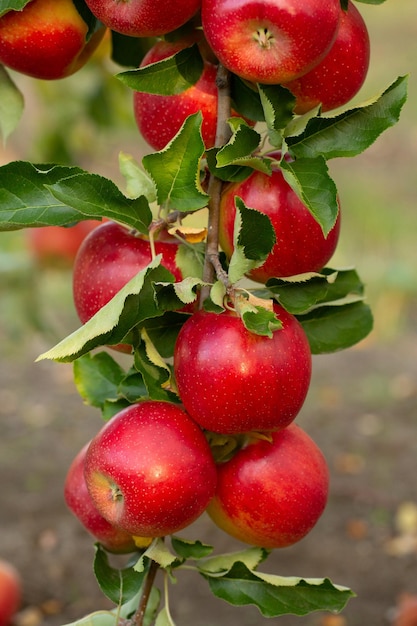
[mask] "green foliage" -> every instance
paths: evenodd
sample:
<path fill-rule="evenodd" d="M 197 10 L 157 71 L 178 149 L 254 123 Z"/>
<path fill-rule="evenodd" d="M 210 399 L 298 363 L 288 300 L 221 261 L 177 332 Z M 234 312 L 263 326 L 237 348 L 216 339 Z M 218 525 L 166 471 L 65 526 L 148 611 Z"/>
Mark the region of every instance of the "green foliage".
<path fill-rule="evenodd" d="M 9 135 L 14 131 L 20 120 L 24 106 L 24 99 L 22 94 L 10 77 L 5 68 L 0 65 L 0 91 L 1 95 L 0 104 L 0 135 L 5 143 Z"/>
<path fill-rule="evenodd" d="M 159 95 L 169 95 L 178 94 L 193 86 L 199 79 L 203 70 L 203 61 L 199 52 L 196 44 L 160 61 L 137 69 L 123 72 L 117 75 L 120 80 L 131 89 Z"/>
<path fill-rule="evenodd" d="M 0 0 L 0 18 L 4 14 L 11 10 L 17 11 L 21 11 L 26 5 L 31 0 Z"/>

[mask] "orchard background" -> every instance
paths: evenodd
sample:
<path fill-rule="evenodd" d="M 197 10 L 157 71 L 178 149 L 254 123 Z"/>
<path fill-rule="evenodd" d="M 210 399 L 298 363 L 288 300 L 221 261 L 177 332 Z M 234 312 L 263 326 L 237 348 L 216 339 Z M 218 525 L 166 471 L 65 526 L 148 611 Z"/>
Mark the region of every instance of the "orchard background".
<path fill-rule="evenodd" d="M 328 458 L 331 474 L 331 499 L 319 523 L 302 543 L 273 554 L 266 563 L 267 570 L 285 575 L 326 576 L 358 593 L 339 617 L 316 613 L 303 618 L 283 617 L 273 621 L 283 625 L 354 626 L 390 624 L 404 594 L 417 594 L 417 497 L 415 485 L 415 433 L 417 336 L 415 331 L 417 281 L 415 236 L 417 220 L 414 204 L 417 120 L 416 116 L 417 82 L 411 74 L 409 97 L 399 124 L 387 132 L 361 156 L 333 161 L 330 168 L 343 201 L 343 229 L 335 260 L 336 266 L 355 265 L 365 283 L 375 319 L 375 330 L 365 341 L 348 351 L 314 358 L 313 378 L 308 398 L 297 421 L 306 428 Z M 48 362 L 32 363 L 37 356 L 79 325 L 73 310 L 69 271 L 38 268 L 29 251 L 25 232 L 2 233 L 0 240 L 0 413 L 1 417 L 0 468 L 2 488 L 0 555 L 17 565 L 24 579 L 23 611 L 16 621 L 23 626 L 58 626 L 107 604 L 91 573 L 93 543 L 63 504 L 62 488 L 65 472 L 77 451 L 102 423 L 96 411 L 83 405 L 73 386 L 71 366 Z M 19 158 L 36 162 L 67 161 L 118 181 L 117 161 L 120 149 L 139 158 L 150 150 L 140 142 L 132 116 L 130 91 L 99 67 L 106 62 L 99 58 L 74 76 L 57 83 L 41 83 L 16 75 L 15 80 L 25 94 L 26 106 L 21 124 L 0 152 L 0 165 Z M 417 52 L 414 2 L 401 0 L 376 7 L 360 5 L 371 35 L 372 57 L 369 76 L 356 101 L 364 100 L 413 68 Z M 211 597 L 204 582 L 193 576 L 192 585 L 183 574 L 177 588 L 174 611 L 181 615 L 180 623 L 207 626 L 221 623 L 249 625 L 261 622 L 256 608 L 233 608 Z M 228 551 L 234 543 L 202 519 L 188 533 Z M 64 131 L 71 121 L 71 135 Z M 100 81 L 107 75 L 105 90 Z"/>

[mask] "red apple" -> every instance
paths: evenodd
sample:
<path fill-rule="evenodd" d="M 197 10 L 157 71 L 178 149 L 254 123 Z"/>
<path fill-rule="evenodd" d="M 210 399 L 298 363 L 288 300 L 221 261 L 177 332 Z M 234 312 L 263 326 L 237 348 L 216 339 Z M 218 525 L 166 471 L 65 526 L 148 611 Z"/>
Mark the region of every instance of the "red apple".
<path fill-rule="evenodd" d="M 22 585 L 20 576 L 15 566 L 6 560 L 0 559 L 0 626 L 9 626 L 12 622 L 13 617 L 19 609 L 21 602 L 21 589 Z"/>
<path fill-rule="evenodd" d="M 172 534 L 189 525 L 202 514 L 214 493 L 216 482 L 216 469 L 209 445 L 201 429 L 179 406 L 172 403 L 148 400 L 128 407 L 114 416 L 93 439 L 87 451 L 85 463 L 85 477 L 89 491 L 98 510 L 110 523 L 132 534 L 147 537 L 156 537 Z"/>
<path fill-rule="evenodd" d="M 79 13 L 72 0 L 31 0 L 21 11 L 13 10 L 7 12 L 0 19 L 0 62 L 12 69 L 39 79 L 59 79 L 73 74 L 85 64 L 99 44 L 105 33 L 105 27 L 101 28 L 87 41 L 88 26 Z"/>
<path fill-rule="evenodd" d="M 336 37 L 340 16 L 340 0 L 277 0 L 202 0 L 202 23 L 205 35 L 214 53 L 225 67 L 242 78 L 258 83 L 277 84 L 291 80 L 306 73 L 319 63 L 328 51 Z"/>
<path fill-rule="evenodd" d="M 251 333 L 244 326 L 242 321 L 235 313 L 228 311 L 218 314 L 202 311 L 195 312 L 185 323 L 178 334 L 174 352 L 174 370 L 179 395 L 186 411 L 203 428 L 217 433 L 234 434 L 252 431 L 268 431 L 285 427 L 294 419 L 303 404 L 309 387 L 311 375 L 311 354 L 307 338 L 298 320 L 276 304 L 275 310 L 283 325 L 282 329 L 275 331 L 272 338 Z"/>
<path fill-rule="evenodd" d="M 246 543 L 271 549 L 287 547 L 301 540 L 314 526 L 322 514 L 327 502 L 329 478 L 328 468 L 323 454 L 314 441 L 298 425 L 292 424 L 286 428 L 271 435 L 272 441 L 258 440 L 239 450 L 230 460 L 218 465 L 218 481 L 216 494 L 206 510 L 216 525 L 235 538 Z"/>
<path fill-rule="evenodd" d="M 87 443 L 78 453 L 71 464 L 66 476 L 64 487 L 64 496 L 66 504 L 71 511 L 79 520 L 88 532 L 110 552 L 119 553 L 127 553 L 135 550 L 136 546 L 132 535 L 114 527 L 98 512 L 92 500 L 85 481 L 84 472 L 85 458 L 89 443 Z"/>
<path fill-rule="evenodd" d="M 190 20 L 200 8 L 201 0 L 177 0 L 174 7 L 168 6 L 164 0 L 85 0 L 91 11 L 103 24 L 112 30 L 129 36 L 144 37 L 160 36 L 175 30 Z"/>
<path fill-rule="evenodd" d="M 235 196 L 240 197 L 247 206 L 268 215 L 276 232 L 276 243 L 263 265 L 251 271 L 249 275 L 253 280 L 264 283 L 271 277 L 286 277 L 303 273 L 317 271 L 324 267 L 333 255 L 337 245 L 340 229 L 340 211 L 335 224 L 329 234 L 325 237 L 320 226 L 307 208 L 301 201 L 284 178 L 281 169 L 275 168 L 271 176 L 255 170 L 244 182 L 230 183 L 224 189 L 221 196 L 219 238 L 221 246 L 229 259 L 233 251 L 233 235 L 236 210 L 235 203 Z"/>
<path fill-rule="evenodd" d="M 217 89 L 216 82 L 217 66 L 204 58 L 204 67 L 202 75 L 196 84 L 179 94 L 163 96 L 140 92 L 134 92 L 133 98 L 134 114 L 139 131 L 150 146 L 155 150 L 162 150 L 177 133 L 188 116 L 201 111 L 203 116 L 202 129 L 202 136 L 206 148 L 212 148 L 215 143 L 217 120 Z M 193 43 L 196 37 L 190 37 L 176 42 L 158 41 L 148 52 L 142 60 L 140 67 L 155 63 L 175 54 Z M 232 116 L 238 114 L 232 110 Z"/>
<path fill-rule="evenodd" d="M 360 13 L 353 2 L 349 1 L 347 11 L 341 10 L 341 19 L 337 37 L 330 50 L 321 62 L 305 75 L 285 85 L 296 97 L 295 113 L 302 114 L 320 104 L 323 111 L 328 111 L 347 104 L 357 93 L 365 81 L 369 66 L 370 56 L 370 42 L 367 27 Z"/>
<path fill-rule="evenodd" d="M 93 230 L 82 243 L 77 254 L 73 268 L 73 293 L 75 306 L 79 317 L 82 323 L 86 322 L 112 298 L 126 283 L 152 261 L 150 242 L 142 236 L 137 236 L 127 228 L 114 222 L 109 221 L 102 224 Z M 163 266 L 172 273 L 177 281 L 182 280 L 182 275 L 176 264 L 175 260 L 178 244 L 175 239 L 155 241 L 155 252 L 163 255 Z"/>
<path fill-rule="evenodd" d="M 49 226 L 27 229 L 27 236 L 28 246 L 33 256 L 38 263 L 43 266 L 62 267 L 72 267 L 74 261 L 78 250 L 85 237 L 102 222 L 95 220 L 87 220 L 78 223 L 71 227 Z"/>

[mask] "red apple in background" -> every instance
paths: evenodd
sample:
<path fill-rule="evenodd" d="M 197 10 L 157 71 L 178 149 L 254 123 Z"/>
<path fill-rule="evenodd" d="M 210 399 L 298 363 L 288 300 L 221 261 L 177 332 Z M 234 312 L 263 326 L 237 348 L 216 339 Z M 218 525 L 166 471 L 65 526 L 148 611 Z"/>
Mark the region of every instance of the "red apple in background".
<path fill-rule="evenodd" d="M 0 626 L 9 626 L 12 622 L 13 617 L 20 607 L 21 601 L 21 589 L 22 585 L 20 576 L 15 566 L 6 560 L 0 559 Z"/>
<path fill-rule="evenodd" d="M 311 375 L 311 355 L 308 340 L 298 320 L 276 304 L 275 311 L 284 328 L 274 332 L 272 338 L 253 334 L 245 328 L 242 321 L 235 313 L 228 311 L 218 314 L 202 311 L 195 313 L 185 322 L 178 335 L 174 352 L 174 370 L 179 395 L 186 410 L 202 428 L 215 432 L 227 434 L 243 433 L 256 430 L 267 431 L 285 427 L 294 419 L 303 404 L 309 387 Z"/>
<path fill-rule="evenodd" d="M 319 63 L 328 51 L 336 37 L 340 16 L 340 0 L 279 0 L 202 0 L 202 24 L 206 38 L 214 53 L 225 67 L 244 79 L 259 83 L 276 84 L 289 81 L 306 73 Z"/>
<path fill-rule="evenodd" d="M 106 520 L 102 516 L 97 510 L 92 500 L 87 488 L 84 475 L 84 470 L 85 458 L 89 443 L 87 443 L 78 453 L 71 464 L 66 476 L 64 487 L 64 495 L 65 501 L 68 507 L 79 520 L 88 532 L 110 552 L 119 553 L 126 553 L 134 551 L 136 547 L 135 543 L 131 535 L 113 526 Z"/>
<path fill-rule="evenodd" d="M 112 30 L 129 36 L 144 37 L 160 36 L 177 29 L 191 19 L 200 8 L 201 0 L 177 0 L 174 6 L 170 6 L 163 0 L 85 0 L 91 11 L 103 24 Z"/>
<path fill-rule="evenodd" d="M 235 203 L 235 196 L 240 197 L 247 206 L 268 215 L 274 228 L 276 236 L 276 243 L 263 265 L 252 270 L 249 275 L 253 280 L 264 283 L 271 277 L 286 277 L 303 273 L 317 271 L 324 267 L 333 255 L 337 245 L 340 229 L 340 211 L 334 226 L 326 237 L 317 221 L 285 180 L 281 170 L 276 167 L 270 175 L 255 170 L 244 182 L 230 183 L 224 189 L 221 196 L 219 238 L 221 246 L 229 259 L 233 251 L 233 235 L 236 210 Z"/>
<path fill-rule="evenodd" d="M 75 306 L 79 317 L 82 323 L 86 322 L 99 310 L 132 278 L 152 261 L 150 242 L 142 236 L 137 236 L 128 228 L 114 222 L 109 221 L 100 225 L 89 234 L 80 247 L 73 266 L 73 293 Z M 163 255 L 162 265 L 172 273 L 177 281 L 182 280 L 182 275 L 176 264 L 175 260 L 178 244 L 175 239 L 155 242 L 155 253 Z"/>
<path fill-rule="evenodd" d="M 32 0 L 20 11 L 10 10 L 0 18 L 0 62 L 12 69 L 39 79 L 59 79 L 73 74 L 85 64 L 99 44 L 105 33 L 104 26 L 96 31 L 87 42 L 88 27 L 76 8 L 72 0 Z"/>
<path fill-rule="evenodd" d="M 95 220 L 87 220 L 78 223 L 71 227 L 49 226 L 27 229 L 27 240 L 29 249 L 38 264 L 43 266 L 58 267 L 72 267 L 75 257 L 82 242 L 89 233 L 102 222 Z"/>
<path fill-rule="evenodd" d="M 272 441 L 258 440 L 239 450 L 230 460 L 218 465 L 218 481 L 216 494 L 206 510 L 217 526 L 235 538 L 246 543 L 271 549 L 287 547 L 301 540 L 314 526 L 322 514 L 327 502 L 329 478 L 328 468 L 323 454 L 314 441 L 298 425 L 292 424 L 286 428 L 271 435 Z"/>
<path fill-rule="evenodd" d="M 98 510 L 110 523 L 132 534 L 147 537 L 156 537 L 172 534 L 189 525 L 202 514 L 214 493 L 216 484 L 216 469 L 209 445 L 201 429 L 179 406 L 172 403 L 148 400 L 128 407 L 114 416 L 93 439 L 87 451 L 85 463 L 85 477 L 89 491 Z"/>
<path fill-rule="evenodd" d="M 368 71 L 370 58 L 370 42 L 367 27 L 360 13 L 353 2 L 349 1 L 347 12 L 341 9 L 341 19 L 337 37 L 330 50 L 321 62 L 305 75 L 285 85 L 296 97 L 295 113 L 302 114 L 321 104 L 322 111 L 328 111 L 346 104 L 355 96 L 364 83 Z"/>
<path fill-rule="evenodd" d="M 134 114 L 139 131 L 150 146 L 155 150 L 162 150 L 177 133 L 188 116 L 201 111 L 203 116 L 202 129 L 202 138 L 207 149 L 214 146 L 216 134 L 217 116 L 217 89 L 216 82 L 217 66 L 204 58 L 204 67 L 202 75 L 196 84 L 179 94 L 163 96 L 140 92 L 134 92 L 133 98 Z M 148 52 L 142 60 L 140 67 L 155 63 L 175 54 L 181 50 L 191 45 L 194 41 L 203 38 L 200 32 L 196 37 L 192 35 L 185 39 L 176 42 L 158 41 Z M 238 115 L 236 112 L 232 111 L 232 115 Z"/>

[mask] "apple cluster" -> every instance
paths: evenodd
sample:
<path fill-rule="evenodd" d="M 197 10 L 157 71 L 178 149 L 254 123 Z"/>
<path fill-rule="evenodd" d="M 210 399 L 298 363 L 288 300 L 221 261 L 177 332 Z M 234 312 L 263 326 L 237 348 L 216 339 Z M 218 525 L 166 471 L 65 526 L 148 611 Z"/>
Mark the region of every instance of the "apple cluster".
<path fill-rule="evenodd" d="M 231 288 L 222 311 L 207 309 L 199 301 L 176 308 L 183 318 L 170 363 L 175 401 L 143 397 L 115 414 L 73 460 L 65 484 L 65 501 L 89 532 L 110 552 L 127 552 L 147 546 L 154 538 L 174 534 L 196 520 L 205 511 L 220 528 L 241 541 L 267 548 L 281 548 L 299 541 L 313 528 L 326 506 L 329 476 L 326 461 L 316 443 L 295 423 L 310 386 L 312 361 L 309 341 L 298 319 L 274 301 L 269 310 L 277 324 L 269 336 L 247 329 Z M 161 0 L 84 0 L 29 0 L 20 11 L 9 10 L 0 17 L 0 62 L 15 70 L 42 79 L 64 78 L 82 67 L 108 31 L 129 37 L 154 39 L 140 63 L 141 69 L 158 63 L 196 45 L 202 60 L 202 75 L 189 89 L 167 95 L 133 91 L 134 116 L 141 134 L 154 150 L 163 150 L 192 113 L 202 112 L 201 134 L 206 151 L 215 145 L 218 123 L 218 69 L 220 65 L 255 92 L 258 85 L 280 85 L 293 94 L 295 117 L 316 108 L 326 112 L 348 103 L 363 85 L 369 64 L 369 39 L 366 26 L 354 2 L 337 0 L 179 0 L 171 12 Z M 320 271 L 336 250 L 340 229 L 340 211 L 327 235 L 282 174 L 281 155 L 273 151 L 264 155 L 271 167 L 268 173 L 255 168 L 246 178 L 223 183 L 219 202 L 219 243 L 228 266 L 236 245 L 236 197 L 247 207 L 268 216 L 276 241 L 264 261 L 247 271 L 247 278 L 265 285 L 269 280 Z M 158 254 L 177 284 L 188 277 L 178 261 L 180 242 L 163 228 L 150 238 L 111 220 L 97 225 L 80 244 L 73 267 L 73 300 L 81 322 L 85 324 Z M 115 349 L 134 354 L 136 343 L 127 336 Z M 219 441 L 228 441 L 226 456 L 218 455 Z M 242 117 L 233 103 L 230 115 Z M 245 117 L 245 123 L 254 127 L 256 120 Z"/>

